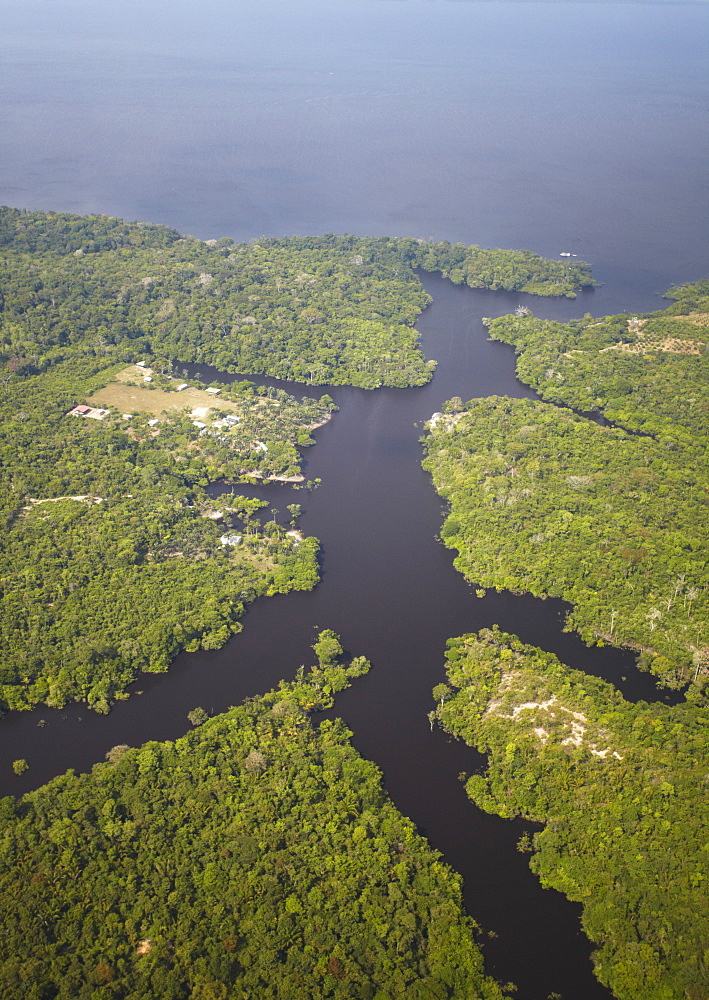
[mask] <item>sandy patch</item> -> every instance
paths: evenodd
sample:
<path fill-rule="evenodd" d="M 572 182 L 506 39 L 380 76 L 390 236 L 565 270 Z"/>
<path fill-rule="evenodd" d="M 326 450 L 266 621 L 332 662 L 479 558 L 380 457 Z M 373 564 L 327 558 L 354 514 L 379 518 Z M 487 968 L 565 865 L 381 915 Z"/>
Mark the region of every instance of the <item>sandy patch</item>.
<path fill-rule="evenodd" d="M 30 510 L 33 505 L 70 500 L 94 504 L 101 503 L 105 498 L 88 495 L 76 495 L 72 496 L 64 496 L 52 498 L 37 499 L 33 498 L 29 498 L 29 504 L 22 509 L 26 510 Z"/>
<path fill-rule="evenodd" d="M 499 714 L 504 719 L 519 720 L 523 712 L 540 711 L 546 712 L 550 720 L 560 725 L 567 735 L 560 741 L 560 745 L 587 749 L 592 755 L 605 760 L 609 755 L 618 760 L 622 760 L 623 756 L 609 747 L 599 749 L 597 743 L 588 743 L 587 737 L 588 729 L 588 720 L 584 713 L 575 711 L 560 703 L 555 695 L 543 701 L 530 701 L 514 706 L 508 714 L 498 712 L 502 705 L 501 699 L 491 700 L 484 715 Z M 550 731 L 542 725 L 532 726 L 532 731 L 543 746 L 550 740 Z M 510 677 L 504 677 L 499 688 L 505 683 L 506 690 L 510 687 Z M 603 733 L 598 734 L 603 737 Z"/>

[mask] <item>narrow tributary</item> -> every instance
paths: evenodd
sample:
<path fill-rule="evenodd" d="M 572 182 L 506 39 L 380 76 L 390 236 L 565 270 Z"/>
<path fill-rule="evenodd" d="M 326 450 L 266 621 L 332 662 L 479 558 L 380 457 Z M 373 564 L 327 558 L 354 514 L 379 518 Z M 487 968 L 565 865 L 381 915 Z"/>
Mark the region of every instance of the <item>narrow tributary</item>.
<path fill-rule="evenodd" d="M 369 656 L 374 670 L 339 697 L 334 713 L 346 719 L 359 752 L 382 767 L 389 795 L 465 878 L 465 904 L 487 933 L 481 937 L 490 973 L 518 984 L 520 1000 L 546 1000 L 553 991 L 567 1000 L 597 1000 L 611 996 L 592 976 L 589 944 L 579 929 L 579 908 L 554 891 L 542 890 L 515 845 L 525 827 L 482 814 L 467 801 L 459 775 L 482 767 L 482 757 L 428 725 L 432 686 L 442 680 L 446 638 L 494 624 L 557 654 L 568 663 L 612 680 L 632 699 L 659 697 L 650 678 L 634 669 L 632 655 L 614 649 L 587 649 L 575 636 L 562 631 L 564 606 L 559 602 L 490 591 L 482 600 L 452 567 L 453 554 L 438 542 L 443 507 L 420 463 L 422 423 L 451 396 L 471 397 L 495 394 L 534 397 L 534 393 L 515 379 L 512 348 L 487 341 L 480 317 L 509 313 L 524 297 L 459 288 L 436 276 L 423 279 L 435 302 L 419 319 L 425 353 L 440 362 L 433 382 L 419 389 L 366 391 L 347 388 L 329 389 L 341 411 L 316 434 L 318 445 L 306 453 L 308 479 L 321 478 L 324 484 L 311 493 L 273 484 L 256 490 L 285 516 L 285 505 L 296 501 L 305 507 L 300 526 L 322 542 L 322 583 L 312 592 L 258 600 L 246 614 L 244 632 L 218 652 L 179 655 L 167 675 L 143 675 L 133 687 L 138 693 L 102 718 L 79 706 L 11 715 L 0 725 L 0 792 L 17 793 L 41 784 L 70 767 L 85 771 L 113 745 L 176 738 L 188 728 L 186 713 L 198 705 L 216 713 L 268 689 L 312 659 L 310 648 L 318 629 L 334 628 L 350 653 Z M 537 300 L 531 303 L 536 313 L 571 318 L 592 304 Z M 10 762 L 19 756 L 28 759 L 31 769 L 20 779 L 11 774 Z M 324 391 L 279 383 L 295 393 Z"/>

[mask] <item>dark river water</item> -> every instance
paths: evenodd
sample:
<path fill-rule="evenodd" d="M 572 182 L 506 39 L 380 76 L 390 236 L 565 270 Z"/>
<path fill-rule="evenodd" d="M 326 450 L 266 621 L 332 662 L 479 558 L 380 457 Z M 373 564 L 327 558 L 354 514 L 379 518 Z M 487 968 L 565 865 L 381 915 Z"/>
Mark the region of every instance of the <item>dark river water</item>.
<path fill-rule="evenodd" d="M 486 340 L 480 317 L 502 314 L 526 301 L 537 314 L 556 318 L 654 309 L 668 285 L 708 273 L 705 109 L 709 5 L 661 4 L 387 2 L 383 0 L 204 0 L 200 5 L 182 0 L 4 0 L 0 5 L 0 202 L 21 207 L 104 213 L 166 224 L 204 238 L 335 232 L 400 235 L 530 249 L 552 256 L 567 250 L 589 260 L 603 286 L 571 303 L 468 290 L 428 275 L 424 282 L 436 301 L 419 319 L 425 353 L 440 363 L 432 384 L 412 390 L 330 390 L 341 409 L 307 453 L 306 477 L 324 480 L 313 494 L 275 486 L 262 490 L 270 506 L 303 503 L 302 528 L 322 541 L 322 582 L 314 592 L 256 601 L 245 618 L 244 632 L 218 652 L 180 655 L 166 675 L 141 677 L 133 697 L 102 718 L 78 706 L 9 716 L 0 725 L 0 792 L 17 794 L 71 767 L 85 771 L 113 745 L 174 738 L 187 729 L 186 712 L 198 705 L 217 712 L 294 674 L 321 627 L 338 630 L 348 651 L 370 657 L 374 670 L 339 697 L 335 711 L 353 729 L 356 748 L 382 767 L 391 797 L 465 878 L 465 903 L 487 932 L 484 949 L 490 973 L 519 984 L 519 1000 L 545 1000 L 553 990 L 567 1000 L 594 1000 L 610 996 L 592 977 L 588 943 L 579 930 L 579 909 L 555 892 L 541 889 L 515 845 L 524 827 L 482 814 L 469 805 L 458 775 L 482 766 L 479 756 L 428 725 L 432 686 L 443 679 L 445 639 L 494 623 L 618 685 L 630 699 L 658 697 L 649 678 L 636 672 L 629 653 L 587 648 L 563 629 L 562 604 L 494 592 L 480 600 L 452 566 L 452 554 L 437 542 L 443 508 L 420 464 L 422 423 L 452 395 L 533 395 L 515 379 L 512 349 Z M 25 776 L 12 776 L 9 763 L 20 756 L 31 762 Z"/>
<path fill-rule="evenodd" d="M 575 314 L 580 304 L 457 288 L 440 277 L 426 276 L 425 283 L 435 300 L 420 319 L 424 350 L 440 363 L 433 383 L 419 389 L 367 391 L 337 387 L 330 390 L 341 409 L 316 435 L 317 445 L 307 452 L 306 477 L 324 480 L 312 494 L 278 485 L 256 489 L 285 515 L 285 504 L 295 501 L 305 506 L 301 526 L 322 541 L 322 582 L 314 592 L 258 600 L 246 615 L 244 632 L 218 652 L 179 655 L 167 675 L 144 675 L 132 688 L 142 693 L 116 706 L 108 717 L 99 717 L 79 706 L 10 715 L 0 726 L 0 791 L 9 792 L 34 787 L 67 768 L 87 769 L 113 745 L 176 737 L 187 729 L 186 714 L 198 704 L 216 713 L 293 675 L 299 664 L 312 662 L 311 645 L 319 628 L 335 628 L 349 653 L 369 656 L 374 670 L 339 697 L 335 711 L 353 729 L 356 748 L 383 768 L 388 792 L 465 879 L 466 904 L 485 929 L 500 936 L 485 943 L 490 970 L 504 981 L 515 980 L 528 1000 L 545 1000 L 551 990 L 581 1000 L 608 996 L 591 975 L 588 943 L 579 931 L 578 910 L 557 893 L 540 889 L 515 846 L 523 826 L 484 815 L 468 803 L 458 775 L 483 766 L 481 757 L 428 725 L 432 686 L 443 679 L 445 639 L 494 623 L 562 656 L 565 661 L 613 681 L 632 699 L 658 697 L 651 679 L 634 668 L 632 655 L 619 651 L 587 648 L 573 635 L 562 632 L 564 609 L 561 602 L 489 591 L 482 600 L 452 567 L 452 554 L 437 541 L 443 508 L 420 464 L 422 423 L 452 395 L 534 395 L 515 378 L 513 349 L 487 340 L 480 316 L 510 312 L 521 300 L 554 317 Z M 16 757 L 26 757 L 32 767 L 21 779 L 11 774 L 10 763 Z M 281 383 L 302 393 L 304 387 Z"/>

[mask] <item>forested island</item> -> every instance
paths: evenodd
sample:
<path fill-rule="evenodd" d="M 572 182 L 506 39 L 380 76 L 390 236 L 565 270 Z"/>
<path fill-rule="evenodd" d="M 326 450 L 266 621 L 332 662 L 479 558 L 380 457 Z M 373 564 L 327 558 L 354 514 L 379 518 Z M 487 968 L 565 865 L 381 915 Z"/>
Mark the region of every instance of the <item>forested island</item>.
<path fill-rule="evenodd" d="M 709 741 L 706 712 L 690 702 L 674 706 L 626 702 L 612 685 L 562 664 L 555 656 L 521 643 L 516 637 L 490 630 L 452 640 L 448 653 L 448 675 L 452 688 L 437 688 L 437 717 L 445 728 L 489 756 L 486 770 L 467 779 L 466 790 L 478 807 L 505 817 L 520 815 L 544 824 L 543 830 L 523 839 L 519 849 L 533 851 L 531 866 L 544 884 L 583 904 L 583 930 L 596 945 L 595 972 L 620 1000 L 703 1000 L 709 980 L 706 946 L 709 935 L 709 915 L 706 908 L 709 805 L 706 790 L 706 763 Z"/>
<path fill-rule="evenodd" d="M 560 324 L 525 315 L 506 316 L 488 323 L 491 336 L 514 344 L 518 351 L 518 376 L 535 387 L 546 402 L 490 397 L 465 404 L 454 400 L 430 422 L 424 463 L 451 509 L 441 532 L 446 544 L 458 550 L 456 565 L 478 588 L 494 587 L 564 598 L 573 605 L 567 622 L 588 642 L 605 641 L 639 650 L 641 663 L 670 688 L 689 687 L 688 696 L 701 701 L 709 678 L 709 527 L 707 441 L 709 283 L 703 282 L 671 291 L 675 302 L 668 310 L 635 317 L 625 315 Z M 593 409 L 607 419 L 600 421 L 576 413 Z"/>
<path fill-rule="evenodd" d="M 446 1000 L 502 1000 L 502 989 L 483 973 L 473 922 L 462 910 L 460 880 L 384 795 L 379 770 L 353 751 L 347 729 L 338 720 L 313 725 L 309 713 L 332 703 L 332 695 L 370 667 L 361 656 L 345 667 L 338 637 L 326 630 L 316 641 L 317 664 L 297 679 L 201 725 L 176 743 L 149 743 L 138 749 L 118 745 L 87 776 L 68 773 L 19 801 L 1 800 L 0 877 L 4 947 L 0 967 L 0 996 L 9 1000 L 55 997 L 59 1000 L 94 1000 L 114 997 L 216 1000 L 231 998 L 340 998 L 344 1000 Z"/>

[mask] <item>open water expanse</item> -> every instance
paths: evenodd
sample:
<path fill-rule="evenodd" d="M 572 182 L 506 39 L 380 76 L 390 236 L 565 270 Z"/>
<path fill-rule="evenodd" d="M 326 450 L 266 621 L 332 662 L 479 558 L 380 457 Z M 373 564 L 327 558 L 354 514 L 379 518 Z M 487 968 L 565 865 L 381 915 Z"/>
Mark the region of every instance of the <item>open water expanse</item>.
<path fill-rule="evenodd" d="M 494 623 L 618 684 L 630 698 L 657 697 L 650 679 L 635 670 L 629 653 L 586 648 L 563 628 L 560 603 L 491 592 L 482 601 L 452 567 L 452 554 L 437 542 L 443 508 L 420 464 L 422 423 L 451 396 L 533 395 L 515 379 L 512 349 L 487 342 L 481 320 L 528 303 L 537 314 L 558 318 L 657 308 L 669 284 L 706 275 L 706 136 L 702 131 L 708 10 L 692 5 L 393 2 L 177 2 L 0 0 L 0 36 L 3 42 L 0 202 L 22 207 L 105 213 L 167 224 L 204 238 L 324 232 L 384 233 L 532 249 L 555 257 L 562 249 L 590 260 L 603 287 L 570 302 L 456 288 L 434 275 L 423 279 L 435 302 L 419 319 L 425 353 L 440 363 L 432 384 L 412 390 L 331 389 L 340 410 L 307 453 L 306 477 L 324 480 L 313 494 L 272 485 L 261 492 L 281 512 L 293 500 L 305 505 L 302 527 L 322 540 L 322 583 L 311 593 L 258 600 L 246 615 L 244 632 L 219 652 L 180 655 L 168 675 L 141 677 L 137 695 L 103 718 L 78 707 L 10 716 L 0 724 L 0 781 L 3 794 L 32 788 L 69 767 L 87 769 L 117 743 L 173 738 L 187 729 L 186 713 L 199 704 L 216 712 L 270 687 L 308 661 L 317 628 L 335 628 L 349 652 L 370 657 L 374 670 L 338 698 L 336 710 L 352 728 L 357 749 L 382 767 L 390 795 L 465 877 L 466 904 L 492 938 L 483 945 L 491 973 L 518 983 L 520 1000 L 545 1000 L 552 991 L 574 1000 L 609 997 L 592 977 L 588 943 L 579 931 L 578 908 L 539 886 L 514 846 L 523 827 L 479 813 L 467 801 L 457 774 L 482 766 L 478 756 L 428 725 L 432 686 L 442 679 L 445 639 Z M 26 756 L 31 770 L 17 779 L 8 764 Z"/>

